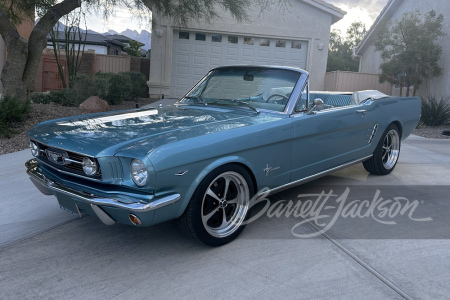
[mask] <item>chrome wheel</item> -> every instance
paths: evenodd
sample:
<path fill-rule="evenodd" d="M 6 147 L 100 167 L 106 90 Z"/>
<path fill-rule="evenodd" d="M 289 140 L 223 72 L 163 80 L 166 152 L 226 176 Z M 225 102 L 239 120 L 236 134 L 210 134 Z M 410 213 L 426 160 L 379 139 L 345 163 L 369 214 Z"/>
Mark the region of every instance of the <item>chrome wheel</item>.
<path fill-rule="evenodd" d="M 217 176 L 207 188 L 202 200 L 201 211 L 201 217 L 203 225 L 206 231 L 212 236 L 220 238 L 229 236 L 238 229 L 246 217 L 249 205 L 250 193 L 249 187 L 244 177 L 239 173 L 232 171 L 227 171 Z"/>
<path fill-rule="evenodd" d="M 401 143 L 401 136 L 399 128 L 396 124 L 390 124 L 383 133 L 379 139 L 379 140 L 371 158 L 363 162 L 364 168 L 369 172 L 373 174 L 380 175 L 386 175 L 392 172 L 397 164 L 400 153 Z"/>
<path fill-rule="evenodd" d="M 387 169 L 392 169 L 395 165 L 398 159 L 400 151 L 400 142 L 399 135 L 397 131 L 398 130 L 391 129 L 386 135 L 383 142 L 382 151 L 382 160 L 383 166 Z"/>

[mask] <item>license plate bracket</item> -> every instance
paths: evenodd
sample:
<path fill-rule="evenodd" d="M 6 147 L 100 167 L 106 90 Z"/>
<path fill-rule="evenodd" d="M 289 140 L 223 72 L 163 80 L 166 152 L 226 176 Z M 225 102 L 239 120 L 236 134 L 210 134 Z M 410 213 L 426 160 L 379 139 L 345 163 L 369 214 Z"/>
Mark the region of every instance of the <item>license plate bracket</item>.
<path fill-rule="evenodd" d="M 58 203 L 61 209 L 74 215 L 75 215 L 80 218 L 81 217 L 81 213 L 78 207 L 74 201 L 70 199 L 65 199 L 65 197 L 57 197 Z"/>

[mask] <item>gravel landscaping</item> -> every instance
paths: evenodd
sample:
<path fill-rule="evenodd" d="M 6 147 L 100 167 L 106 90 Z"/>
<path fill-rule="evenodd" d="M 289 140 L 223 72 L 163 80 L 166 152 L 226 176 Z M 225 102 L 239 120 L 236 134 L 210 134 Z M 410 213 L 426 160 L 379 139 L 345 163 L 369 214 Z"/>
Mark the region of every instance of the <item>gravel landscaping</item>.
<path fill-rule="evenodd" d="M 13 129 L 15 133 L 11 138 L 0 138 L 0 155 L 14 152 L 29 148 L 29 140 L 26 133 L 34 126 L 39 123 L 48 120 L 72 116 L 87 114 L 77 107 L 67 107 L 52 103 L 48 104 L 39 104 L 31 103 L 31 109 L 30 118 L 18 127 Z M 136 108 L 136 101 L 126 101 L 119 105 L 110 105 L 110 111 Z M 139 107 L 155 102 L 157 99 L 140 98 L 137 103 Z"/>
<path fill-rule="evenodd" d="M 443 139 L 450 139 L 449 135 L 443 135 L 442 133 L 445 131 L 449 131 L 450 135 L 450 124 L 446 124 L 446 125 L 432 127 L 423 125 L 418 128 L 415 129 L 412 134 L 428 138 Z"/>
<path fill-rule="evenodd" d="M 26 133 L 34 126 L 38 123 L 48 120 L 85 114 L 82 110 L 77 107 L 67 107 L 52 103 L 48 104 L 31 104 L 32 110 L 30 115 L 31 117 L 19 127 L 13 129 L 17 133 L 10 138 L 0 138 L 0 155 L 3 154 L 10 153 L 25 149 L 29 147 L 29 141 Z M 441 134 L 444 131 L 450 131 L 450 124 L 441 126 L 431 127 L 423 125 L 413 131 L 413 134 L 427 138 L 450 139 L 450 136 Z M 122 104 L 118 105 L 110 105 L 110 111 L 126 109 L 131 109 L 136 107 L 136 101 L 126 101 Z M 158 100 L 156 99 L 143 98 L 138 100 L 138 106 L 141 107 L 156 101 Z"/>

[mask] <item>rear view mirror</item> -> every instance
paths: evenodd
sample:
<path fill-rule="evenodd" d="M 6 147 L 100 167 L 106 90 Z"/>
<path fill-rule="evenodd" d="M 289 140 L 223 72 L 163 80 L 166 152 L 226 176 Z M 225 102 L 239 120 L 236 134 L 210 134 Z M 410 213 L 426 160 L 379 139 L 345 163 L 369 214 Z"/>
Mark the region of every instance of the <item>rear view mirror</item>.
<path fill-rule="evenodd" d="M 245 81 L 252 81 L 254 80 L 254 76 L 250 74 L 244 74 L 243 79 Z"/>

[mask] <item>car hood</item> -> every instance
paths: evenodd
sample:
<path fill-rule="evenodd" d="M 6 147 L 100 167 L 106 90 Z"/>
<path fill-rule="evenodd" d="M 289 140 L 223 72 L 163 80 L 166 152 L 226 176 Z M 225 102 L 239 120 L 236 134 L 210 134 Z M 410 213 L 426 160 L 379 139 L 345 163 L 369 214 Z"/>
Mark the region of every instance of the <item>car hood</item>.
<path fill-rule="evenodd" d="M 72 117 L 44 122 L 39 124 L 29 131 L 28 135 L 32 139 L 47 145 L 96 157 L 113 155 L 121 150 L 132 146 L 138 143 L 151 145 L 147 152 L 161 145 L 189 138 L 261 123 L 282 117 L 274 114 L 259 114 L 247 108 L 219 107 L 192 105 L 176 105 L 160 108 L 138 109 L 94 114 Z"/>

